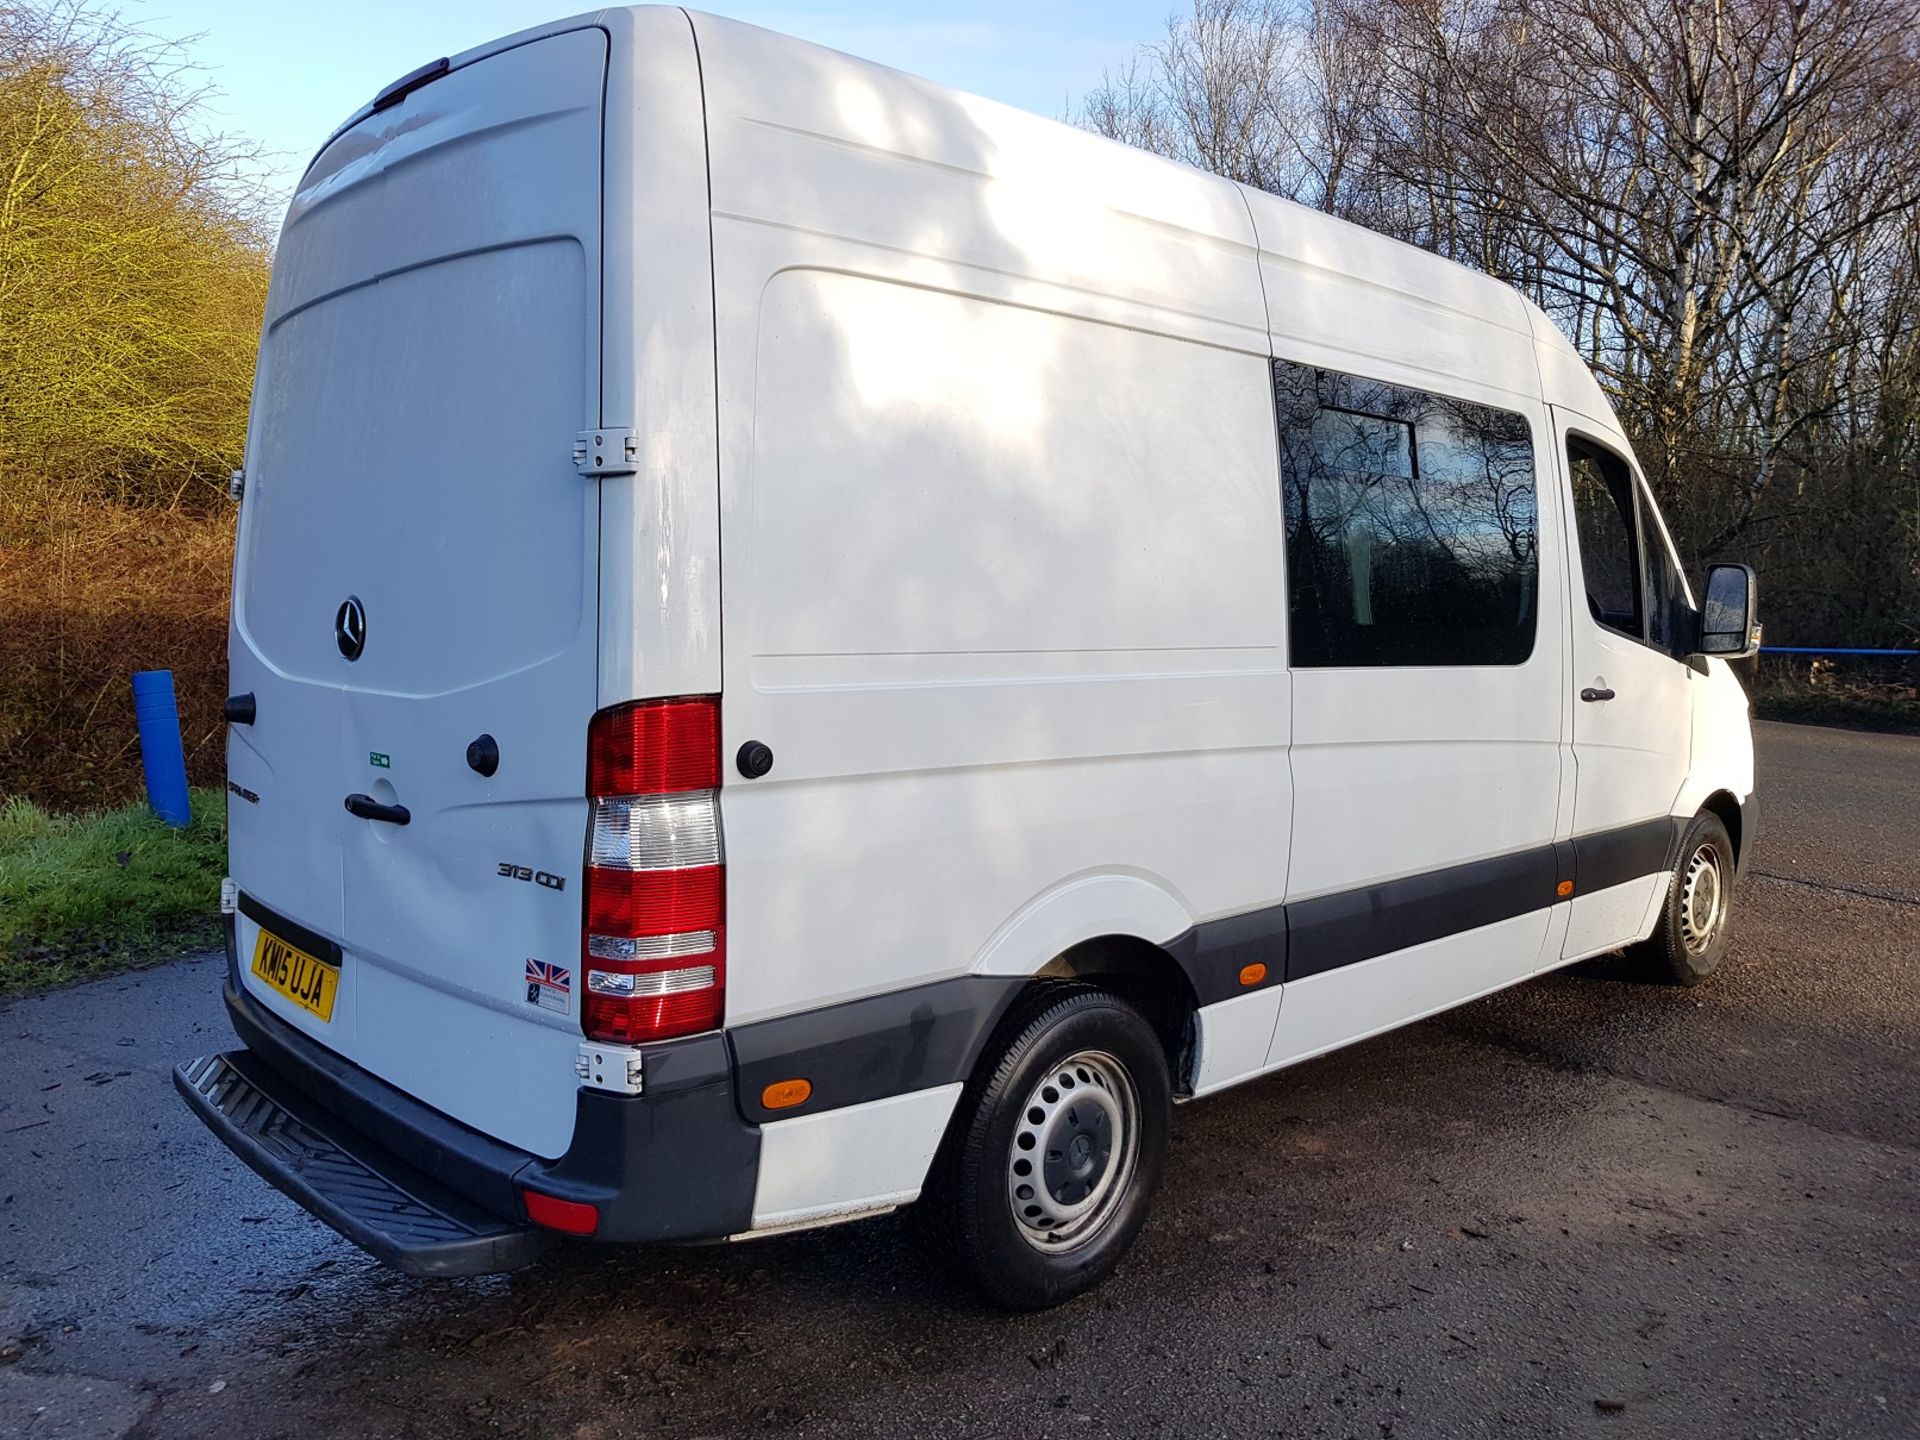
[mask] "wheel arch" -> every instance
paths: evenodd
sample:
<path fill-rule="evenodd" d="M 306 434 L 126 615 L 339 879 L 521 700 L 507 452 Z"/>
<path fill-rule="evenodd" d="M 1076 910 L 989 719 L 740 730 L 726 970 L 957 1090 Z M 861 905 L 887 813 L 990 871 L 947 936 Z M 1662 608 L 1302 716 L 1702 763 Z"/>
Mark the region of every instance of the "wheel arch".
<path fill-rule="evenodd" d="M 1194 933 L 1195 921 L 1186 903 L 1159 877 L 1136 870 L 1115 870 L 1074 875 L 1034 897 L 984 945 L 969 969 L 975 974 L 1026 978 L 1026 985 L 987 1036 L 972 1061 L 974 1074 L 1009 1041 L 1005 1030 L 1028 1008 L 1029 992 L 1071 982 L 1091 985 L 1111 991 L 1143 1011 L 1161 1040 L 1176 1090 L 1183 1089 L 1196 1050 L 1198 995 L 1188 966 L 1179 956 L 1178 942 Z"/>
<path fill-rule="evenodd" d="M 1175 1094 L 1188 1094 L 1198 1054 L 1199 1004 L 1195 988 L 1185 969 L 1168 948 L 1135 934 L 1116 932 L 1078 939 L 1034 970 L 1001 1011 L 994 1025 L 982 1036 L 968 1067 L 968 1085 L 978 1085 L 991 1071 L 1019 1031 L 1055 995 L 1073 986 L 1102 990 L 1128 1002 L 1141 1012 L 1160 1041 Z"/>
<path fill-rule="evenodd" d="M 1726 789 L 1720 789 L 1707 796 L 1701 803 L 1697 813 L 1711 813 L 1721 820 L 1728 833 L 1733 850 L 1733 859 L 1736 870 L 1744 867 L 1745 859 L 1743 826 L 1744 812 L 1740 800 Z"/>
<path fill-rule="evenodd" d="M 1072 981 L 1107 990 L 1138 1008 L 1159 1037 L 1176 1094 L 1188 1089 L 1193 1061 L 1197 1053 L 1198 996 L 1185 969 L 1166 948 L 1132 935 L 1116 934 L 1096 937 L 1076 944 L 1050 961 L 1035 978 L 1040 981 Z"/>

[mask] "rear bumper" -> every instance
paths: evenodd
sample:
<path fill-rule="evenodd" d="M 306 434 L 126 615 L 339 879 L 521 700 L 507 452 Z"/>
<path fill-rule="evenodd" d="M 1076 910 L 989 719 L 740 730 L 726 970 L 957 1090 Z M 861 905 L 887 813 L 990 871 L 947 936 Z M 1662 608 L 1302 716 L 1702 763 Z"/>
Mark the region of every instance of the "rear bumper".
<path fill-rule="evenodd" d="M 552 1236 L 496 1215 L 437 1183 L 390 1152 L 384 1151 L 308 1101 L 247 1049 L 192 1060 L 174 1069 L 175 1084 L 192 1109 L 231 1150 L 271 1183 L 375 1257 L 410 1274 L 426 1276 L 474 1275 L 516 1269 L 532 1260 L 552 1243 Z"/>
<path fill-rule="evenodd" d="M 529 1224 L 520 1195 L 524 1187 L 598 1207 L 597 1241 L 670 1243 L 719 1238 L 751 1229 L 761 1135 L 735 1107 L 729 1054 L 723 1036 L 710 1034 L 645 1050 L 646 1093 L 628 1097 L 584 1088 L 578 1092 L 574 1137 L 565 1156 L 549 1161 L 508 1146 L 448 1118 L 327 1050 L 274 1016 L 240 987 L 230 923 L 227 1011 L 246 1049 L 190 1061 L 175 1070 L 175 1085 L 209 1128 L 263 1177 L 378 1258 L 412 1274 L 473 1275 L 515 1268 L 537 1257 L 556 1237 Z"/>

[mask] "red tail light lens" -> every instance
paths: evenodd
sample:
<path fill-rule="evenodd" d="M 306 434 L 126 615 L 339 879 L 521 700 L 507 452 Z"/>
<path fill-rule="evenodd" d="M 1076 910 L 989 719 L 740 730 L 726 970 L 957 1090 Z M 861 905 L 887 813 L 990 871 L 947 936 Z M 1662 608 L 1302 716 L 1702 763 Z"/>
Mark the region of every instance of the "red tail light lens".
<path fill-rule="evenodd" d="M 716 864 L 676 870 L 638 871 L 591 867 L 588 891 L 588 934 L 627 939 L 663 937 L 718 929 L 723 917 L 723 869 Z M 629 954 L 614 952 L 604 958 L 632 958 Z"/>
<path fill-rule="evenodd" d="M 724 999 L 716 981 L 682 995 L 621 997 L 588 993 L 583 1010 L 583 1028 L 592 1039 L 618 1044 L 642 1044 L 717 1029 L 722 1021 Z"/>
<path fill-rule="evenodd" d="M 719 746 L 717 698 L 705 697 L 623 706 L 596 716 L 590 728 L 589 781 L 593 804 L 585 902 L 583 1031 L 592 1039 L 629 1044 L 666 1039 L 719 1027 L 723 1019 L 725 978 L 724 870 L 718 811 Z"/>
<path fill-rule="evenodd" d="M 720 769 L 717 699 L 709 697 L 626 705 L 598 713 L 591 723 L 589 741 L 589 794 L 598 797 L 657 795 L 718 788 Z"/>

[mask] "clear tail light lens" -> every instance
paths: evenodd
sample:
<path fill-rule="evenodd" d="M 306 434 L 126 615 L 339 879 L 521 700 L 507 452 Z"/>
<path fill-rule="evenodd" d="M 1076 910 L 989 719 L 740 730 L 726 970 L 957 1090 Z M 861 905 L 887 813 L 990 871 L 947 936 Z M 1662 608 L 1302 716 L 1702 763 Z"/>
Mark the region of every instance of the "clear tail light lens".
<path fill-rule="evenodd" d="M 583 1029 L 591 1039 L 628 1044 L 667 1039 L 719 1027 L 723 1018 L 725 977 L 724 864 L 718 810 L 719 754 L 718 701 L 713 696 L 620 706 L 595 716 L 589 736 L 589 784 L 593 805 L 589 842 L 583 946 Z"/>

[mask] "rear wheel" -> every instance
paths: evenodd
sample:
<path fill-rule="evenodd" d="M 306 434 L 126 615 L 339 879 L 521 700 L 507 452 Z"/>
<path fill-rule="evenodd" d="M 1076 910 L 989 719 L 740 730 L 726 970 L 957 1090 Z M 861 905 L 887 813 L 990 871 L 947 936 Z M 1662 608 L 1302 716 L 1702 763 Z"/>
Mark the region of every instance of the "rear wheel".
<path fill-rule="evenodd" d="M 1735 869 L 1731 840 L 1720 818 L 1704 811 L 1689 824 L 1653 936 L 1629 952 L 1650 979 L 1687 986 L 1696 985 L 1720 968 L 1729 940 Z"/>
<path fill-rule="evenodd" d="M 969 1269 L 991 1298 L 1011 1309 L 1038 1309 L 1056 1305 L 1097 1285 L 1111 1274 L 1145 1223 L 1164 1160 L 1171 1096 L 1166 1059 L 1151 1025 L 1130 1004 L 1102 991 L 1075 988 L 1040 992 L 1019 1021 L 997 1065 L 967 1088 L 933 1198 L 943 1211 L 938 1229 L 955 1240 Z"/>

